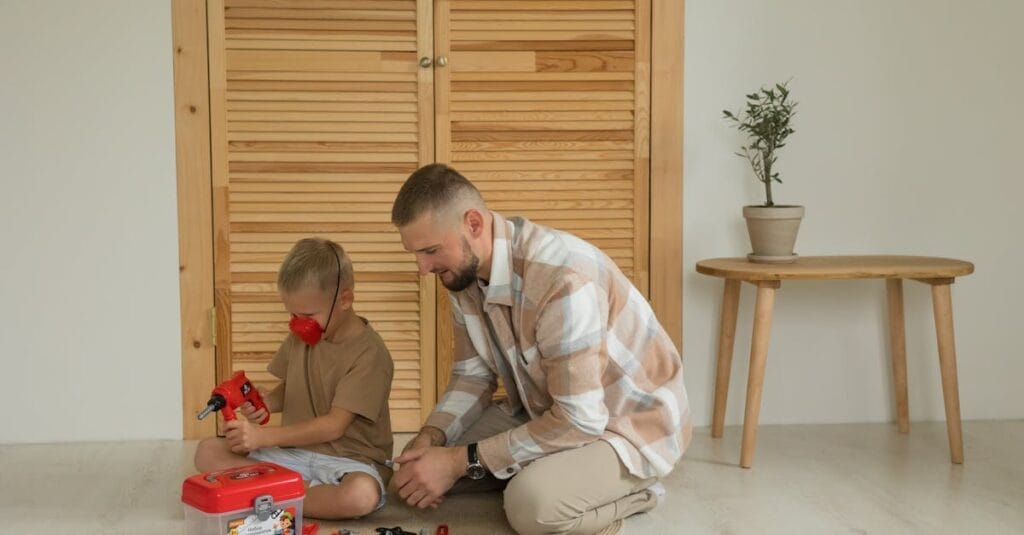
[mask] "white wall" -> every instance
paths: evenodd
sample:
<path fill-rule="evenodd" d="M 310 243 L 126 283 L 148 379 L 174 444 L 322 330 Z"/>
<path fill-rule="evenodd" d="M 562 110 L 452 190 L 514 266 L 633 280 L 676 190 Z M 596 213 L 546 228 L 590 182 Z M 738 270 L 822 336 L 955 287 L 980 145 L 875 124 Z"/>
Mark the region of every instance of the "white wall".
<path fill-rule="evenodd" d="M 743 94 L 761 84 L 790 78 L 800 109 L 792 142 L 781 156 L 778 201 L 806 204 L 808 213 L 797 244 L 799 254 L 906 253 L 963 257 L 976 262 L 978 272 L 953 286 L 963 417 L 968 418 L 1024 418 L 1024 393 L 1014 387 L 1024 375 L 1024 359 L 1015 336 L 1023 325 L 1017 304 L 1023 300 L 1021 224 L 1009 215 L 1024 196 L 1022 182 L 1012 180 L 1024 116 L 1016 99 L 1024 87 L 1019 51 L 1024 50 L 1024 36 L 1012 26 L 1024 17 L 1024 5 L 1014 1 L 921 0 L 838 2 L 810 0 L 688 0 L 686 21 L 685 278 L 685 348 L 687 383 L 699 424 L 710 420 L 721 281 L 694 274 L 692 265 L 700 258 L 744 254 L 748 247 L 739 207 L 759 200 L 760 190 L 741 159 L 731 155 L 741 138 L 720 119 L 720 109 L 741 107 Z M 0 127 L 0 305 L 0 406 L 5 408 L 0 443 L 180 437 L 181 412 L 170 14 L 166 1 L 36 2 L 5 0 L 0 25 L 0 101 L 5 105 Z M 778 295 L 762 414 L 762 423 L 891 420 L 891 394 L 881 282 L 788 282 Z M 943 418 L 929 295 L 925 286 L 908 282 L 906 296 L 911 415 L 915 420 Z M 753 292 L 747 287 L 741 302 L 728 423 L 741 422 Z"/>
<path fill-rule="evenodd" d="M 695 274 L 693 264 L 701 258 L 745 255 L 750 249 L 739 207 L 762 202 L 763 188 L 753 178 L 745 161 L 732 154 L 743 139 L 720 118 L 722 108 L 740 109 L 745 94 L 764 84 L 793 78 L 790 87 L 799 104 L 792 141 L 782 151 L 778 166 L 784 183 L 774 188 L 776 202 L 806 205 L 807 212 L 795 247 L 800 254 L 916 254 L 964 258 L 976 263 L 976 273 L 955 282 L 953 296 L 962 414 L 967 419 L 1024 418 L 1024 360 L 1021 348 L 1024 255 L 1019 214 L 1024 192 L 1021 171 L 1024 77 L 1024 34 L 1019 30 L 1024 4 L 1013 0 L 866 0 L 854 2 L 824 2 L 817 0 L 688 0 L 686 17 L 685 128 L 684 352 L 688 386 L 699 424 L 710 423 L 714 377 L 714 364 L 722 281 Z M 893 417 L 884 285 L 881 281 L 784 282 L 777 296 L 761 416 L 761 423 L 892 421 Z M 911 419 L 940 420 L 944 418 L 929 288 L 916 282 L 906 282 L 905 293 Z M 727 424 L 742 423 L 754 290 L 745 285 L 741 299 Z"/>
<path fill-rule="evenodd" d="M 0 18 L 0 163 L 0 364 L 2 368 L 0 443 L 173 438 L 181 437 L 181 407 L 173 109 L 173 86 L 169 3 L 128 0 L 40 2 L 3 0 Z"/>

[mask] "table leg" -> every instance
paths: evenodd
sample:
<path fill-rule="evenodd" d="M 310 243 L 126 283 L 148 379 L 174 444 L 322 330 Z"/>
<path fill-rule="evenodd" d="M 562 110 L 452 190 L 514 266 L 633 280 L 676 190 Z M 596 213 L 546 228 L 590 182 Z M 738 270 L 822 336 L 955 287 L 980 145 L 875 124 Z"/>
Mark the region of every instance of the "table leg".
<path fill-rule="evenodd" d="M 718 344 L 717 367 L 714 401 L 713 418 L 711 437 L 720 438 L 723 433 L 734 345 L 737 316 L 741 281 L 733 279 L 726 279 L 723 293 Z"/>
<path fill-rule="evenodd" d="M 909 407 L 908 400 L 906 350 L 902 279 L 886 279 L 889 323 L 889 331 L 894 389 L 898 427 L 899 432 L 904 433 L 909 432 Z"/>
<path fill-rule="evenodd" d="M 779 288 L 779 281 L 758 281 L 754 323 L 751 345 L 749 370 L 740 464 L 744 468 L 751 467 L 755 448 L 757 427 L 762 394 L 775 293 L 775 289 Z"/>
<path fill-rule="evenodd" d="M 945 407 L 948 435 L 950 446 L 951 461 L 955 464 L 963 464 L 963 452 L 959 398 L 951 298 L 951 284 L 932 284 L 932 296 Z"/>

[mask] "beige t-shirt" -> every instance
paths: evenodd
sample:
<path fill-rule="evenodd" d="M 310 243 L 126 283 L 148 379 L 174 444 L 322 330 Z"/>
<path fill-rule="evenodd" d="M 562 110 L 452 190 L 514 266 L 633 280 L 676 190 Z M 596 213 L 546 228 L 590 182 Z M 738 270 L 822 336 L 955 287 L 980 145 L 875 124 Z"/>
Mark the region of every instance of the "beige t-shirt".
<path fill-rule="evenodd" d="M 335 344 L 325 339 L 311 348 L 294 335 L 289 334 L 268 366 L 268 371 L 285 382 L 282 425 L 292 425 L 328 414 L 332 406 L 353 412 L 357 416 L 338 440 L 302 447 L 307 450 L 328 455 L 348 458 L 376 466 L 386 485 L 392 472 L 384 463 L 391 458 L 393 442 L 388 401 L 394 369 L 392 358 L 382 339 L 364 318 L 360 318 L 366 326 L 361 332 Z"/>

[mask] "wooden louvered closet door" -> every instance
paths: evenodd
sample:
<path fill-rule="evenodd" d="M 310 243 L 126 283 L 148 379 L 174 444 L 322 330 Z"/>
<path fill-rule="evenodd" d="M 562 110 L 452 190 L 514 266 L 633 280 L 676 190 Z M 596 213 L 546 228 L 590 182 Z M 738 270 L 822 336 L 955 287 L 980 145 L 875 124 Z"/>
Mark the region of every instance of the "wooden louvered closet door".
<path fill-rule="evenodd" d="M 415 431 L 434 404 L 435 328 L 435 281 L 418 276 L 413 257 L 404 251 L 390 220 L 391 203 L 401 184 L 415 168 L 434 161 L 433 70 L 419 67 L 419 57 L 432 57 L 432 8 L 430 0 L 209 0 L 208 5 L 214 234 L 215 299 L 218 313 L 218 381 L 240 368 L 262 387 L 272 387 L 276 381 L 265 369 L 287 331 L 288 316 L 276 293 L 276 272 L 285 254 L 297 239 L 317 234 L 340 242 L 351 255 L 355 268 L 357 312 L 369 319 L 390 347 L 396 368 L 390 404 L 394 431 Z"/>
<path fill-rule="evenodd" d="M 648 296 L 649 218 L 650 0 L 516 0 L 435 0 L 435 51 L 447 59 L 447 66 L 435 68 L 438 161 L 447 162 L 471 179 L 481 190 L 490 208 L 506 215 L 518 215 L 574 234 L 602 248 L 644 294 Z M 450 322 L 446 299 L 440 299 L 438 387 L 442 392 L 450 370 Z"/>
<path fill-rule="evenodd" d="M 215 285 L 218 314 L 218 380 L 241 368 L 264 387 L 274 385 L 264 367 L 286 333 L 287 316 L 275 292 L 276 271 L 285 253 L 298 238 L 317 234 L 340 241 L 353 256 L 357 283 L 357 311 L 370 319 L 387 341 L 397 364 L 391 403 L 394 430 L 415 431 L 447 381 L 451 360 L 450 318 L 444 289 L 432 277 L 418 278 L 412 256 L 404 252 L 389 219 L 391 203 L 403 180 L 418 166 L 435 161 L 448 162 L 474 180 L 493 209 L 569 231 L 603 248 L 646 295 L 648 291 L 650 0 L 208 0 L 208 10 L 215 247 Z M 420 67 L 420 58 L 434 58 L 433 66 Z"/>

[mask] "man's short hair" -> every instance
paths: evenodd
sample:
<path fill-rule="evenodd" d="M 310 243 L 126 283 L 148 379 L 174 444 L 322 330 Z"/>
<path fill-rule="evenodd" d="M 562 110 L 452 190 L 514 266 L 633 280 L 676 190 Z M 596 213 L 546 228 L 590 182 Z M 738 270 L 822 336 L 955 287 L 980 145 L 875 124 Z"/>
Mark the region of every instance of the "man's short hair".
<path fill-rule="evenodd" d="M 484 211 L 485 205 L 479 191 L 471 182 L 453 168 L 441 163 L 435 163 L 424 166 L 412 173 L 401 188 L 394 202 L 392 212 L 392 223 L 399 228 L 411 223 L 428 211 L 436 216 L 455 208 L 476 208 Z M 461 217 L 462 213 L 456 214 Z"/>
<path fill-rule="evenodd" d="M 279 270 L 277 282 L 279 291 L 283 293 L 293 293 L 311 287 L 323 292 L 333 292 L 340 280 L 340 288 L 354 288 L 354 276 L 352 262 L 341 245 L 323 238 L 314 237 L 299 240 L 288 253 Z"/>

